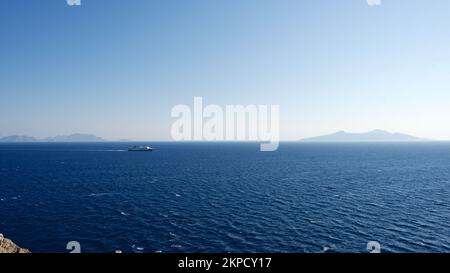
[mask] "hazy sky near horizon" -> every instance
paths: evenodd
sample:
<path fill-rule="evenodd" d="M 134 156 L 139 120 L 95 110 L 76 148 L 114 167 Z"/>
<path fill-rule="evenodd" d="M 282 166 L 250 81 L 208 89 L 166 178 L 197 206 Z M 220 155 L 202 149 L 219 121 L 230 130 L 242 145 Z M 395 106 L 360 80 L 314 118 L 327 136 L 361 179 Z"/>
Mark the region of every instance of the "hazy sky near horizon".
<path fill-rule="evenodd" d="M 357 132 L 382 129 L 434 139 L 450 139 L 450 16 L 450 0 L 383 0 L 380 6 L 369 6 L 365 0 L 241 0 L 237 1 L 221 0 L 132 0 L 82 0 L 82 6 L 69 7 L 64 0 L 40 1 L 18 0 L 1 0 L 0 16 L 0 135 L 23 134 L 39 137 L 75 133 L 92 133 L 108 139 L 170 140 L 170 128 L 174 120 L 169 114 L 175 104 L 193 105 L 193 96 L 202 96 L 205 104 L 280 104 L 281 138 L 291 140 L 342 130 Z"/>

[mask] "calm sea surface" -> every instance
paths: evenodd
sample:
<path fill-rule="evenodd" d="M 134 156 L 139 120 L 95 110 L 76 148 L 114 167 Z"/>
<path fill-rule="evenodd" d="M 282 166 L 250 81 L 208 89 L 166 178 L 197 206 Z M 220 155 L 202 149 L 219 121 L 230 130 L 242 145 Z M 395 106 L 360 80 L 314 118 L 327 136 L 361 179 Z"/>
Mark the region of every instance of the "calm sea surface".
<path fill-rule="evenodd" d="M 435 252 L 450 251 L 450 143 L 391 144 L 316 144 L 282 143 L 278 152 L 259 152 L 259 143 L 148 143 L 157 149 L 153 152 L 145 153 L 125 151 L 132 143 L 64 144 L 39 144 L 0 144 L 0 232 L 34 252 L 68 252 L 65 245 L 70 241 L 79 241 L 83 252 L 113 252 L 118 249 L 127 252 L 366 252 L 367 241 L 379 241 L 384 252 Z"/>

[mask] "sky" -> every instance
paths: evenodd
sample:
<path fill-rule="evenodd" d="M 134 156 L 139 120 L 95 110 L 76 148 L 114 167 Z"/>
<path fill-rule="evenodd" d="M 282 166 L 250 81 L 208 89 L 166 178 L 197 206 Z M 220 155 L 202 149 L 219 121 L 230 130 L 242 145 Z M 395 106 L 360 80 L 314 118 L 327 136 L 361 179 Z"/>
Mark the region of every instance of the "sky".
<path fill-rule="evenodd" d="M 110 140 L 170 140 L 170 129 L 174 120 L 169 114 L 176 104 L 192 105 L 194 96 L 202 96 L 205 104 L 280 105 L 280 135 L 283 140 L 293 140 L 341 131 L 361 132 L 379 129 L 405 133 L 431 139 L 450 140 L 450 16 L 450 0 L 382 0 L 379 5 L 368 5 L 366 0 L 153 0 L 81 0 L 81 6 L 68 6 L 65 0 L 38 1 L 22 0 L 0 0 L 0 136 L 16 134 L 40 137 L 76 133 L 91 133 Z"/>

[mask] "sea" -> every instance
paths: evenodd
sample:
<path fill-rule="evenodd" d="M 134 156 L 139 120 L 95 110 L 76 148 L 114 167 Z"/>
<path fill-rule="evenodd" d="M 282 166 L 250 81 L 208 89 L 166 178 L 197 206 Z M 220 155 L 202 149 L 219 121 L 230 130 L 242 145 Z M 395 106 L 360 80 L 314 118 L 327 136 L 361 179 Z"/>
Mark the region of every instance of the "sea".
<path fill-rule="evenodd" d="M 375 242 L 381 252 L 450 252 L 450 143 L 309 143 L 283 142 L 276 152 L 260 152 L 258 143 L 176 143 L 171 142 L 131 143 L 112 143 L 24 143 L 0 144 L 0 232 L 21 246 L 33 252 L 70 252 L 69 242 L 78 242 L 82 252 L 114 252 L 118 250 L 131 253 L 150 252 L 189 253 L 193 252 L 214 253 L 251 253 L 255 252 L 298 253 L 344 252 L 366 253 Z M 154 152 L 128 152 L 127 147 L 137 144 L 145 144 L 154 147 Z"/>

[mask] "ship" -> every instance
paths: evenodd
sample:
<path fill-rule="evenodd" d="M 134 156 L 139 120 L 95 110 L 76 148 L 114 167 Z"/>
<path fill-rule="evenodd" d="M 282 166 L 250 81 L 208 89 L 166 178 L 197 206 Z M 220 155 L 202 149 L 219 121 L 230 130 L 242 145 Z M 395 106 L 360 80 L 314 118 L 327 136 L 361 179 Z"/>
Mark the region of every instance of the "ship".
<path fill-rule="evenodd" d="M 148 146 L 142 146 L 134 145 L 136 146 L 129 147 L 128 150 L 129 151 L 137 152 L 138 151 L 142 152 L 143 151 L 153 151 L 153 148 L 152 148 Z"/>

